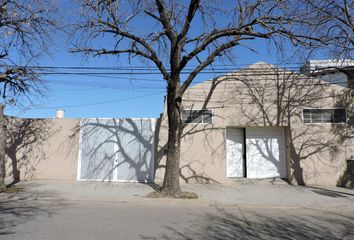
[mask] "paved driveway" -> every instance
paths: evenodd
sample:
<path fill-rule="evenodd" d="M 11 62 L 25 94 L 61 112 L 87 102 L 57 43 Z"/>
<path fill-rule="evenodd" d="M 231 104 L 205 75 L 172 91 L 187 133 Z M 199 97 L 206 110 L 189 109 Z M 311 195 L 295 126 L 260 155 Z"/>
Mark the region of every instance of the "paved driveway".
<path fill-rule="evenodd" d="M 194 239 L 334 239 L 354 239 L 354 209 L 352 192 L 336 189 L 299 188 L 281 184 L 277 185 L 267 184 L 238 184 L 226 186 L 216 185 L 192 185 L 182 186 L 187 190 L 193 190 L 200 195 L 202 199 L 192 200 L 149 199 L 143 196 L 152 191 L 149 186 L 138 184 L 79 183 L 61 182 L 32 182 L 20 185 L 25 188 L 23 192 L 12 194 L 4 193 L 0 194 L 0 239 L 46 239 L 50 240 L 65 239 L 80 239 L 84 240 L 97 239 L 177 239 L 181 240 Z"/>

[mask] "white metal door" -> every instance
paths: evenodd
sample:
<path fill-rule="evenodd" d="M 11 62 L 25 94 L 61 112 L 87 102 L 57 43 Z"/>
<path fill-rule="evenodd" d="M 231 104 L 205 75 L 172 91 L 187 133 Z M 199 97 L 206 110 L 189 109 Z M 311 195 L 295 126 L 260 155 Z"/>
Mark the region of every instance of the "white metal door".
<path fill-rule="evenodd" d="M 126 181 L 146 182 L 147 181 L 152 182 L 154 173 L 154 126 L 155 121 L 151 121 L 151 119 L 138 119 L 132 120 L 126 119 L 122 121 L 118 130 L 119 131 L 117 143 L 118 150 L 117 153 L 117 180 Z"/>
<path fill-rule="evenodd" d="M 78 180 L 103 180 L 110 181 L 114 179 L 114 173 L 116 157 L 114 143 L 116 142 L 114 134 L 109 131 L 114 125 L 113 120 L 111 119 L 83 119 L 80 123 L 80 141 L 79 148 L 78 171 Z"/>
<path fill-rule="evenodd" d="M 78 176 L 78 180 L 115 181 L 152 182 L 154 179 L 154 141 L 155 119 L 97 119 L 82 119 L 80 123 L 80 142 L 79 153 Z"/>
<path fill-rule="evenodd" d="M 247 178 L 258 178 L 281 177 L 286 177 L 285 149 L 283 128 L 263 127 L 258 128 L 246 128 L 246 146 Z"/>
<path fill-rule="evenodd" d="M 243 177 L 243 160 L 244 138 L 244 130 L 239 128 L 227 128 L 226 132 L 226 136 L 227 170 L 227 177 Z"/>

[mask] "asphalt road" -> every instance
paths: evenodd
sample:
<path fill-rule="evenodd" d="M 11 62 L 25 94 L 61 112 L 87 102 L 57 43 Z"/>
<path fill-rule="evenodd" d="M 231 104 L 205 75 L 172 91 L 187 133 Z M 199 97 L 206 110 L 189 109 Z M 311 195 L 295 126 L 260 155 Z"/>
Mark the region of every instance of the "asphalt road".
<path fill-rule="evenodd" d="M 147 200 L 130 202 L 126 201 L 114 202 L 57 201 L 52 200 L 2 199 L 0 203 L 0 240 L 15 239 L 55 240 L 59 239 L 82 240 L 143 239 L 164 239 L 181 240 L 194 239 L 198 240 L 207 239 L 225 240 L 232 239 L 354 239 L 354 209 L 340 208 L 336 207 L 323 209 L 317 208 L 291 207 L 281 207 L 226 205 L 202 202 L 197 200 L 159 200 L 155 201 Z"/>

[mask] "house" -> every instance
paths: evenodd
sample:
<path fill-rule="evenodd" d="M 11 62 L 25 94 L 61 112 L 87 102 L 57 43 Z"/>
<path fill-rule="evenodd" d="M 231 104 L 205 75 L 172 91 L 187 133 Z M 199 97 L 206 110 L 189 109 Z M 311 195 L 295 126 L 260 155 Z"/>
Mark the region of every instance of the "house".
<path fill-rule="evenodd" d="M 353 185 L 354 131 L 353 127 L 354 121 L 352 90 L 352 62 L 347 62 L 345 67 L 336 63 L 323 61 L 321 62 L 310 62 L 301 69 L 302 73 L 291 71 L 261 62 L 190 87 L 183 97 L 182 107 L 183 135 L 181 143 L 181 155 L 180 176 L 182 181 L 204 183 L 229 183 L 238 178 L 270 178 L 279 177 L 296 184 L 327 185 Z M 159 119 L 118 119 L 110 118 L 68 119 L 64 118 L 46 119 L 27 119 L 7 118 L 7 182 L 22 180 L 43 179 L 93 181 L 116 181 L 161 182 L 164 174 L 165 156 L 167 137 L 167 120 L 166 109 Z"/>
<path fill-rule="evenodd" d="M 350 184 L 350 175 L 347 171 L 347 167 L 354 155 L 353 122 L 353 106 L 352 98 L 346 95 L 350 89 L 343 82 L 348 80 L 342 73 L 334 74 L 336 78 L 332 82 L 330 77 L 334 70 L 340 68 L 332 65 L 331 73 L 321 72 L 316 67 L 316 72 L 310 72 L 307 68 L 307 74 L 301 74 L 260 62 L 231 73 L 190 87 L 183 97 L 182 105 L 183 135 L 181 146 L 181 155 L 180 174 L 182 179 L 187 182 L 210 183 L 214 182 L 227 183 L 237 178 L 268 178 L 279 177 L 297 184 L 330 185 L 341 185 Z M 167 120 L 166 109 L 161 118 L 158 141 L 156 181 L 162 181 L 164 169 L 158 167 L 164 165 L 165 159 L 164 150 L 167 139 Z M 313 68 L 313 62 L 304 67 Z M 321 68 L 325 67 L 326 62 L 322 62 Z"/>

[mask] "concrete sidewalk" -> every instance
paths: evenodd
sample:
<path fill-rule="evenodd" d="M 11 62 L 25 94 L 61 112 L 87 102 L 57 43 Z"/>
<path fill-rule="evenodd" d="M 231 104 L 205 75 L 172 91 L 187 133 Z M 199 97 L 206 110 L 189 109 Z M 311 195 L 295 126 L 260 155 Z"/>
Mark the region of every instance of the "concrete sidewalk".
<path fill-rule="evenodd" d="M 217 203 L 231 205 L 267 206 L 280 207 L 315 207 L 319 208 L 334 207 L 341 207 L 345 208 L 350 206 L 354 207 L 354 190 L 338 188 L 306 187 L 292 186 L 282 182 L 262 181 L 236 182 L 228 185 L 214 184 L 209 185 L 205 184 L 181 184 L 182 190 L 197 193 L 200 198 L 195 200 L 184 200 L 158 199 L 148 198 L 145 196 L 154 190 L 149 184 L 135 183 L 99 182 L 55 181 L 32 181 L 30 182 L 23 182 L 16 185 L 17 188 L 23 188 L 23 190 L 16 193 L 4 193 L 0 194 L 0 198 L 15 198 L 35 200 L 44 200 L 49 201 L 53 200 L 74 201 L 107 202 L 122 202 L 177 201 L 187 201 L 195 203 Z"/>

